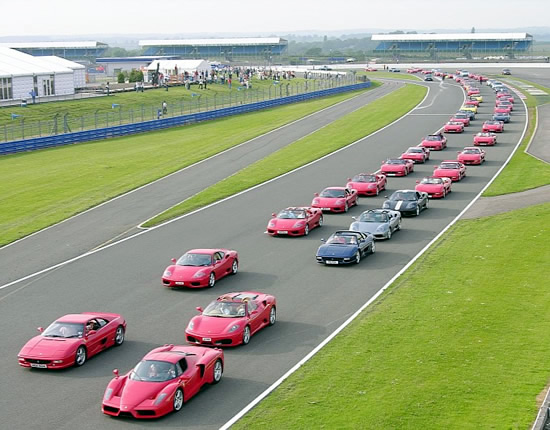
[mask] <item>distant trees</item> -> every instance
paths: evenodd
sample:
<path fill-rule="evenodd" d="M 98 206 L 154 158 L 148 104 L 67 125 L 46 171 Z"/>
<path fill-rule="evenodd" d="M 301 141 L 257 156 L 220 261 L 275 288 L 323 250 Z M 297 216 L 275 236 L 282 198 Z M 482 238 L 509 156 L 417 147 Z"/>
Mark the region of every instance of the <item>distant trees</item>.
<path fill-rule="evenodd" d="M 134 69 L 129 74 L 127 71 L 119 72 L 117 76 L 117 82 L 120 83 L 124 83 L 127 81 L 131 83 L 136 82 L 140 82 L 144 80 L 144 76 L 142 71 L 139 71 Z"/>

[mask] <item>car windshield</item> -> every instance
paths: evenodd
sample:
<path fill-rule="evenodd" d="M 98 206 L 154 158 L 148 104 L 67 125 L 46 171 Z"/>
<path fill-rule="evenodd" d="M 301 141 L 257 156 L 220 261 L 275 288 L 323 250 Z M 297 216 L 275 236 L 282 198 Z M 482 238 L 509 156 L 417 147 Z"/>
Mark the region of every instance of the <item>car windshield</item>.
<path fill-rule="evenodd" d="M 244 302 L 236 302 L 217 300 L 210 303 L 203 312 L 202 315 L 206 316 L 215 317 L 232 318 L 241 317 L 245 316 L 245 306 L 246 306 Z"/>
<path fill-rule="evenodd" d="M 376 182 L 376 177 L 373 175 L 357 175 L 353 177 L 352 182 Z"/>
<path fill-rule="evenodd" d="M 79 323 L 61 322 L 57 321 L 48 326 L 47 329 L 41 334 L 45 337 L 66 338 L 79 338 L 83 336 L 84 328 L 84 323 Z"/>
<path fill-rule="evenodd" d="M 401 200 L 410 201 L 416 200 L 416 193 L 414 192 L 395 192 L 390 198 L 390 200 L 394 200 L 397 201 Z"/>
<path fill-rule="evenodd" d="M 458 126 L 462 125 L 462 122 L 452 121 L 450 121 L 446 124 L 453 125 L 458 125 Z"/>
<path fill-rule="evenodd" d="M 438 135 L 428 135 L 425 140 L 432 141 L 438 141 L 442 140 L 442 137 Z"/>
<path fill-rule="evenodd" d="M 405 164 L 406 162 L 405 160 L 397 159 L 388 159 L 386 162 L 386 164 L 394 165 L 398 165 Z"/>
<path fill-rule="evenodd" d="M 438 167 L 441 169 L 458 169 L 459 167 L 460 166 L 456 163 L 440 163 L 442 164 Z"/>
<path fill-rule="evenodd" d="M 421 184 L 440 184 L 444 181 L 440 178 L 437 178 L 429 177 L 421 180 Z"/>
<path fill-rule="evenodd" d="M 326 189 L 321 192 L 320 197 L 337 198 L 345 197 L 345 193 L 344 190 L 338 189 Z"/>
<path fill-rule="evenodd" d="M 358 220 L 358 221 L 363 222 L 365 222 L 384 223 L 388 221 L 388 217 L 387 214 L 374 212 L 363 212 Z"/>
<path fill-rule="evenodd" d="M 453 117 L 456 118 L 463 119 L 467 118 L 467 115 L 465 114 L 457 114 Z"/>
<path fill-rule="evenodd" d="M 415 148 L 409 148 L 407 151 L 407 153 L 421 153 L 424 151 L 420 148 L 419 148 L 413 147 Z"/>
<path fill-rule="evenodd" d="M 352 235 L 333 235 L 327 240 L 327 244 L 338 245 L 355 245 L 357 244 L 357 240 L 356 236 Z"/>
<path fill-rule="evenodd" d="M 306 215 L 304 210 L 281 210 L 277 216 L 277 218 L 284 219 L 305 219 Z"/>
<path fill-rule="evenodd" d="M 480 153 L 479 149 L 475 148 L 476 149 L 472 148 L 473 149 L 467 149 L 463 150 L 463 154 L 478 154 Z"/>
<path fill-rule="evenodd" d="M 212 257 L 210 254 L 190 253 L 186 253 L 178 260 L 176 264 L 182 266 L 210 266 L 212 263 Z"/>
<path fill-rule="evenodd" d="M 485 124 L 490 125 L 496 125 L 501 124 L 497 121 L 486 121 Z"/>
<path fill-rule="evenodd" d="M 169 362 L 156 360 L 143 360 L 132 370 L 128 378 L 135 381 L 150 382 L 165 382 L 176 378 L 176 368 L 174 364 Z"/>

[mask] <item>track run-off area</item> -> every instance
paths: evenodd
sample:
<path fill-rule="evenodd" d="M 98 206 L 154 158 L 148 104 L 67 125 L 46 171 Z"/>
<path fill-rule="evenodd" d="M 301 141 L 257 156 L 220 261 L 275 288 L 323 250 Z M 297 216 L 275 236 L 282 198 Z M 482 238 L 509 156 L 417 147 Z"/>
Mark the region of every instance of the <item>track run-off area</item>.
<path fill-rule="evenodd" d="M 398 156 L 410 146 L 418 144 L 424 136 L 438 130 L 465 100 L 463 90 L 451 81 L 428 83 L 429 91 L 423 103 L 397 122 L 319 161 L 230 199 L 113 245 L 4 289 L 0 297 L 0 322 L 3 326 L 0 381 L 3 401 L 0 407 L 3 425 L 9 428 L 71 429 L 170 427 L 200 429 L 213 429 L 221 426 L 310 352 L 364 303 L 370 299 L 476 197 L 512 153 L 525 130 L 525 108 L 518 99 L 514 107 L 513 120 L 499 137 L 498 145 L 489 149 L 485 165 L 468 167 L 466 179 L 453 185 L 453 192 L 442 201 L 430 201 L 430 208 L 418 217 L 403 219 L 403 229 L 389 241 L 377 244 L 377 252 L 358 265 L 351 267 L 324 267 L 317 264 L 314 257 L 321 237 L 327 238 L 335 229 L 347 229 L 353 217 L 367 209 L 381 207 L 384 197 L 363 198 L 348 214 L 326 215 L 324 226 L 303 238 L 273 238 L 263 234 L 271 213 L 288 206 L 309 204 L 314 194 L 329 186 L 343 185 L 355 173 L 377 171 L 383 159 Z M 184 344 L 184 330 L 190 318 L 196 314 L 195 306 L 203 306 L 224 292 L 254 290 L 274 294 L 278 302 L 278 323 L 254 336 L 248 346 L 227 350 L 224 380 L 219 386 L 206 388 L 179 412 L 153 422 L 109 418 L 100 413 L 102 395 L 115 367 L 126 372 L 153 347 L 167 343 Z M 94 310 L 121 313 L 129 323 L 124 346 L 95 356 L 83 367 L 54 372 L 30 371 L 18 367 L 16 356 L 20 348 L 35 333 L 35 327 L 46 325 L 61 314 Z M 190 248 L 222 247 L 239 250 L 241 271 L 236 276 L 222 280 L 211 290 L 167 290 L 160 285 L 160 276 L 172 257 L 177 257 Z M 398 189 L 413 189 L 416 180 L 430 175 L 439 161 L 456 158 L 456 151 L 471 145 L 473 135 L 492 114 L 494 94 L 484 85 L 481 92 L 485 99 L 473 124 L 463 134 L 448 136 L 448 149 L 433 153 L 428 164 L 415 166 L 415 172 L 405 178 L 389 178 L 387 195 Z M 31 254 L 21 254 L 12 264 L 19 268 L 4 282 L 10 282 L 37 271 Z M 217 182 L 201 183 L 203 172 L 215 174 L 215 168 L 203 168 L 189 179 L 190 191 Z M 57 240 L 53 239 L 39 252 L 63 257 Z M 93 230 L 84 224 L 79 227 L 93 236 Z"/>

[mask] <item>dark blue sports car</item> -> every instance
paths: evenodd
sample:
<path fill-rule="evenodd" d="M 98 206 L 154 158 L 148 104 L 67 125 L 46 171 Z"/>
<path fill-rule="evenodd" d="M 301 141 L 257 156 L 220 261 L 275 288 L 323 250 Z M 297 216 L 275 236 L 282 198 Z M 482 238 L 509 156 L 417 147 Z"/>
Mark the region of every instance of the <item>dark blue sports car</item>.
<path fill-rule="evenodd" d="M 359 263 L 362 257 L 375 252 L 375 243 L 373 235 L 355 231 L 337 231 L 326 240 L 322 239 L 323 244 L 318 249 L 316 257 L 318 263 L 329 265 L 335 265 Z"/>
<path fill-rule="evenodd" d="M 493 118 L 493 120 L 505 122 L 503 123 L 509 123 L 511 118 L 510 114 L 506 113 L 494 113 Z"/>

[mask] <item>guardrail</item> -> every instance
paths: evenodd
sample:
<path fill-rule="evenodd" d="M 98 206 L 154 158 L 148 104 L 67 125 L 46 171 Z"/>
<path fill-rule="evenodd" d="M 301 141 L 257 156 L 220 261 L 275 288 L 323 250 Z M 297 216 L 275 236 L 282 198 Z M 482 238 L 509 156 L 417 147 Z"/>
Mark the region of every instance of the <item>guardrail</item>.
<path fill-rule="evenodd" d="M 356 90 L 370 87 L 371 81 L 332 88 L 275 99 L 245 104 L 196 113 L 135 123 L 62 134 L 12 141 L 0 144 L 0 155 L 3 155 L 48 148 L 83 142 L 122 136 L 151 131 L 216 119 L 220 118 L 274 107 Z"/>

